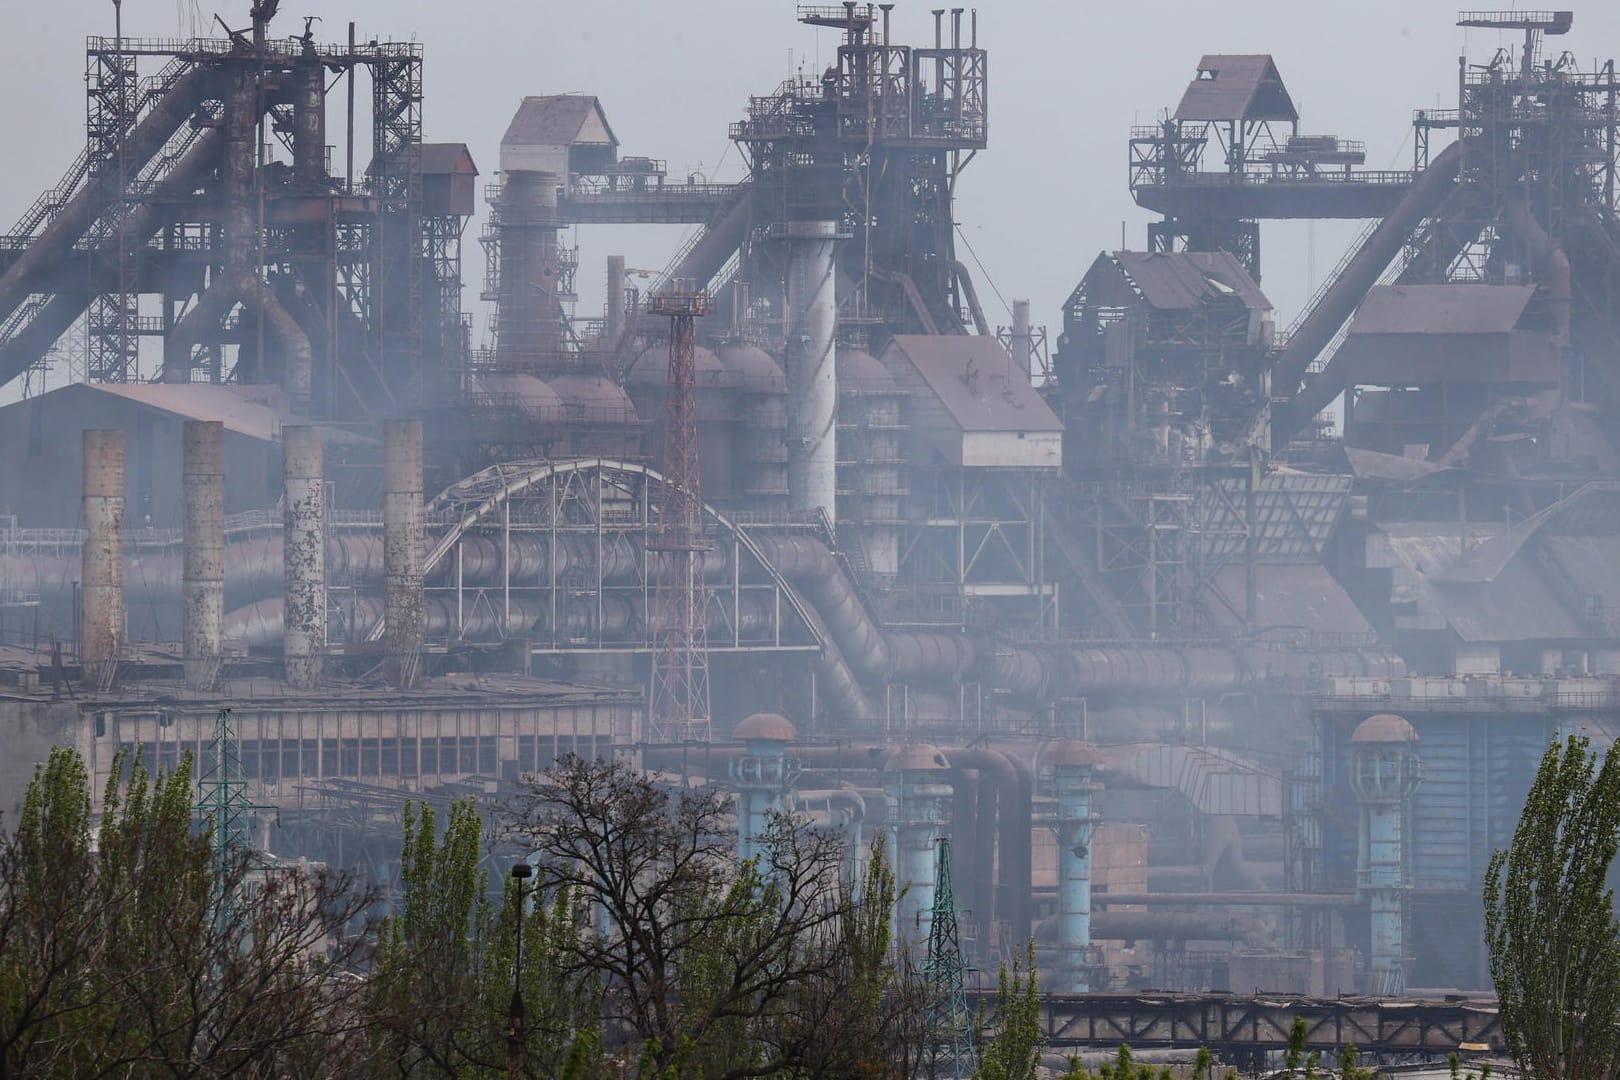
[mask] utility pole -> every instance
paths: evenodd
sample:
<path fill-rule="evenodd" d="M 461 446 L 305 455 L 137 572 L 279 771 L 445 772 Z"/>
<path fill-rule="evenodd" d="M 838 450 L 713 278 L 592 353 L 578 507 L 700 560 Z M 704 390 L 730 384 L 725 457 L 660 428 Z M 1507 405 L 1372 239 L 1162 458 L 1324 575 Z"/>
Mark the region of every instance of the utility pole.
<path fill-rule="evenodd" d="M 711 546 L 705 532 L 695 404 L 694 319 L 712 313 L 711 297 L 704 292 L 681 292 L 677 287 L 652 297 L 648 312 L 670 318 L 670 348 L 666 400 L 663 469 L 659 520 L 647 546 L 655 557 L 656 586 L 649 716 L 652 742 L 707 742 L 710 734 L 706 592 L 703 576 L 703 555 Z"/>

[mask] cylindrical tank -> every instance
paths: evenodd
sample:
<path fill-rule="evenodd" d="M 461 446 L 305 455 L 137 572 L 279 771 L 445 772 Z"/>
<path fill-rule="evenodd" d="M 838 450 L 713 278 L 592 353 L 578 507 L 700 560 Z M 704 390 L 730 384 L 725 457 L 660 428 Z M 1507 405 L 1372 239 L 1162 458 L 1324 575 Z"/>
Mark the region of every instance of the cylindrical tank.
<path fill-rule="evenodd" d="M 116 662 L 122 648 L 125 618 L 123 588 L 123 530 L 125 511 L 125 459 L 124 432 L 116 430 L 84 430 L 83 435 L 83 515 L 87 536 L 81 552 L 81 633 L 78 652 L 86 679 L 95 685 L 110 685 L 116 670 Z"/>
<path fill-rule="evenodd" d="M 385 600 L 385 645 L 389 679 L 397 687 L 407 687 L 415 683 L 423 630 L 422 562 L 423 556 L 422 453 L 422 425 L 420 420 L 393 420 L 385 422 L 383 496 Z"/>
<path fill-rule="evenodd" d="M 802 512 L 822 511 L 829 519 L 836 519 L 836 427 L 837 389 L 834 349 L 836 326 L 835 250 L 839 226 L 834 222 L 790 222 L 787 226 L 787 295 L 786 374 L 789 387 L 788 430 L 790 508 Z"/>
<path fill-rule="evenodd" d="M 1351 787 L 1362 806 L 1358 884 L 1369 905 L 1371 949 L 1368 992 L 1380 996 L 1397 996 L 1405 992 L 1406 955 L 1404 933 L 1405 853 L 1403 847 L 1404 825 L 1409 803 L 1421 780 L 1421 764 L 1417 753 L 1418 735 L 1407 719 L 1391 714 L 1378 714 L 1363 721 L 1352 734 Z"/>
<path fill-rule="evenodd" d="M 887 755 L 882 767 L 897 886 L 903 892 L 896 906 L 895 940 L 921 948 L 929 940 L 937 879 L 938 840 L 944 833 L 953 791 L 946 779 L 949 762 L 938 748 L 926 744 L 900 747 Z"/>
<path fill-rule="evenodd" d="M 296 688 L 309 689 L 317 683 L 323 671 L 327 626 L 324 449 L 321 429 L 310 426 L 283 427 L 284 489 L 284 576 L 285 588 L 283 654 L 287 681 Z"/>
<path fill-rule="evenodd" d="M 1096 789 L 1092 776 L 1099 759 L 1094 748 L 1085 742 L 1067 741 L 1058 745 L 1053 756 L 1058 806 L 1059 941 L 1060 961 L 1055 988 L 1058 992 L 1079 993 L 1089 992 L 1091 925 L 1091 844 L 1094 826 L 1092 800 Z"/>
<path fill-rule="evenodd" d="M 744 499 L 749 510 L 766 513 L 785 508 L 788 490 L 787 469 L 787 449 L 783 438 L 787 415 L 786 380 L 781 368 L 769 353 L 755 346 L 733 341 L 720 346 L 715 353 L 728 372 L 735 395 L 737 427 L 734 441 L 732 491 Z"/>
<path fill-rule="evenodd" d="M 765 854 L 770 814 L 782 809 L 782 801 L 797 772 L 797 763 L 786 757 L 786 746 L 797 738 L 797 733 L 790 721 L 778 714 L 758 713 L 745 718 L 732 734 L 744 742 L 744 753 L 730 761 L 730 773 L 739 790 L 738 823 L 738 857 L 740 864 Z"/>
<path fill-rule="evenodd" d="M 182 487 L 184 523 L 182 565 L 182 629 L 185 684 L 196 689 L 210 689 L 217 679 L 221 657 L 224 609 L 224 434 L 221 421 L 185 421 L 182 436 Z"/>

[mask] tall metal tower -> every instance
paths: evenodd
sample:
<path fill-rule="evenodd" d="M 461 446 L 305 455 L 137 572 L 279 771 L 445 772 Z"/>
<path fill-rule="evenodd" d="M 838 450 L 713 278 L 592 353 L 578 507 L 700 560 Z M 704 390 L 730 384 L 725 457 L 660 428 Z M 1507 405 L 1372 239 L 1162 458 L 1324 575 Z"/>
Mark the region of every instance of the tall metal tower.
<path fill-rule="evenodd" d="M 965 995 L 965 964 L 960 945 L 958 919 L 951 879 L 948 837 L 937 840 L 938 852 L 935 893 L 924 975 L 930 994 L 930 1074 L 935 1077 L 951 1077 L 959 1080 L 973 1073 L 972 1018 Z"/>
<path fill-rule="evenodd" d="M 649 312 L 670 319 L 670 342 L 659 523 L 648 544 L 655 557 L 656 586 L 650 703 L 651 740 L 655 742 L 708 741 L 710 731 L 706 597 L 702 569 L 702 553 L 710 547 L 704 527 L 694 393 L 695 386 L 694 319 L 712 313 L 711 298 L 703 292 L 668 290 L 650 299 Z"/>
<path fill-rule="evenodd" d="M 211 831 L 213 858 L 214 913 L 217 926 L 223 930 L 231 921 L 231 907 L 234 897 L 229 884 L 235 861 L 248 846 L 249 820 L 253 811 L 267 808 L 251 802 L 241 766 L 239 742 L 228 706 L 217 713 L 211 758 L 199 779 L 198 812 L 207 822 Z"/>

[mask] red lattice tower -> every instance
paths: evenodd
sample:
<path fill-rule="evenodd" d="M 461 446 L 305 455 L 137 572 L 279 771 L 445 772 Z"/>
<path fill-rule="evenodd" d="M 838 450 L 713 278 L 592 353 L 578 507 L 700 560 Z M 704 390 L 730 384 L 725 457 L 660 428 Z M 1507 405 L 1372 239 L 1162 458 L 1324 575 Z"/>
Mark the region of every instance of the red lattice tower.
<path fill-rule="evenodd" d="M 704 526 L 695 401 L 694 319 L 712 313 L 710 296 L 697 292 L 664 292 L 651 298 L 648 311 L 670 319 L 670 352 L 667 385 L 662 485 L 659 518 L 647 547 L 656 554 L 651 691 L 649 707 L 652 742 L 709 741 L 710 709 L 706 605 L 702 553 L 711 547 Z"/>

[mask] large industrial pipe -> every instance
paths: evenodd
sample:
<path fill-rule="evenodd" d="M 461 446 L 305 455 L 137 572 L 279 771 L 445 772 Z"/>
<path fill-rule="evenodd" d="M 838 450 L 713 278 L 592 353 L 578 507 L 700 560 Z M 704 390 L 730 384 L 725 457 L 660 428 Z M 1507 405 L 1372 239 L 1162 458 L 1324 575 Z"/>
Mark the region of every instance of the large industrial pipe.
<path fill-rule="evenodd" d="M 37 277 L 58 268 L 63 259 L 71 257 L 73 246 L 115 197 L 120 171 L 108 169 L 87 180 L 77 193 L 54 216 L 37 237 L 0 276 L 0 319 L 9 316 L 29 293 L 39 291 Z M 216 80 L 214 68 L 201 65 L 181 75 L 167 92 L 132 129 L 124 142 L 125 173 L 133 178 L 193 114 L 198 104 L 214 91 Z"/>
<path fill-rule="evenodd" d="M 1249 916 L 1196 912 L 1106 911 L 1095 911 L 1091 917 L 1091 935 L 1094 940 L 1201 941 L 1237 941 L 1255 947 L 1275 946 L 1275 937 L 1262 920 Z M 1054 917 L 1042 922 L 1036 935 L 1039 940 L 1052 940 L 1061 919 Z"/>
<path fill-rule="evenodd" d="M 1032 869 L 1033 779 L 1013 757 L 998 750 L 986 748 L 950 748 L 942 751 L 953 770 L 974 769 L 979 770 L 979 783 L 995 790 L 996 863 L 999 868 L 994 916 L 1008 925 L 1015 941 L 1027 936 L 1030 917 L 1028 895 Z M 979 829 L 988 829 L 992 822 L 981 812 L 978 823 Z"/>
<path fill-rule="evenodd" d="M 324 449 L 321 429 L 310 426 L 290 426 L 283 428 L 284 485 L 284 538 L 285 630 L 283 646 L 285 672 L 288 683 L 299 689 L 312 688 L 321 678 L 327 627 Z"/>
<path fill-rule="evenodd" d="M 325 93 L 324 69 L 310 43 L 306 42 L 305 49 L 294 67 L 294 124 L 293 141 L 295 182 L 302 190 L 313 191 L 323 188 L 327 181 Z"/>
<path fill-rule="evenodd" d="M 1272 386 L 1278 395 L 1293 401 L 1285 421 L 1274 428 L 1274 442 L 1284 443 L 1342 390 L 1343 374 L 1332 364 L 1318 376 L 1306 394 L 1299 391 L 1310 366 L 1357 307 L 1424 218 L 1433 213 L 1452 188 L 1458 172 L 1462 144 L 1457 141 L 1433 158 L 1389 215 L 1374 230 L 1290 338 L 1275 369 Z"/>
<path fill-rule="evenodd" d="M 87 535 L 81 553 L 81 632 L 78 655 L 87 680 L 100 688 L 112 685 L 124 629 L 123 565 L 123 527 L 125 508 L 125 459 L 124 432 L 116 430 L 84 430 L 83 435 L 83 516 Z"/>
<path fill-rule="evenodd" d="M 418 420 L 390 420 L 384 424 L 384 501 L 385 645 L 389 678 L 393 685 L 404 688 L 415 684 L 423 635 L 423 499 L 422 421 Z"/>
<path fill-rule="evenodd" d="M 789 396 L 787 442 L 789 453 L 789 505 L 794 511 L 824 513 L 830 521 L 836 519 L 836 424 L 837 390 L 834 353 L 836 325 L 835 252 L 838 233 L 837 222 L 790 222 L 787 226 L 787 327 L 785 359 Z"/>
<path fill-rule="evenodd" d="M 185 684 L 195 689 L 211 689 L 217 678 L 221 660 L 224 607 L 224 454 L 223 423 L 193 420 L 184 423 L 182 437 L 183 534 L 182 565 L 182 635 Z"/>
<path fill-rule="evenodd" d="M 1030 315 L 1030 301 L 1026 299 L 1015 299 L 1012 303 L 1012 325 L 1010 337 L 1011 352 L 1016 368 L 1028 376 L 1033 383 L 1038 374 L 1034 367 L 1034 356 Z"/>

